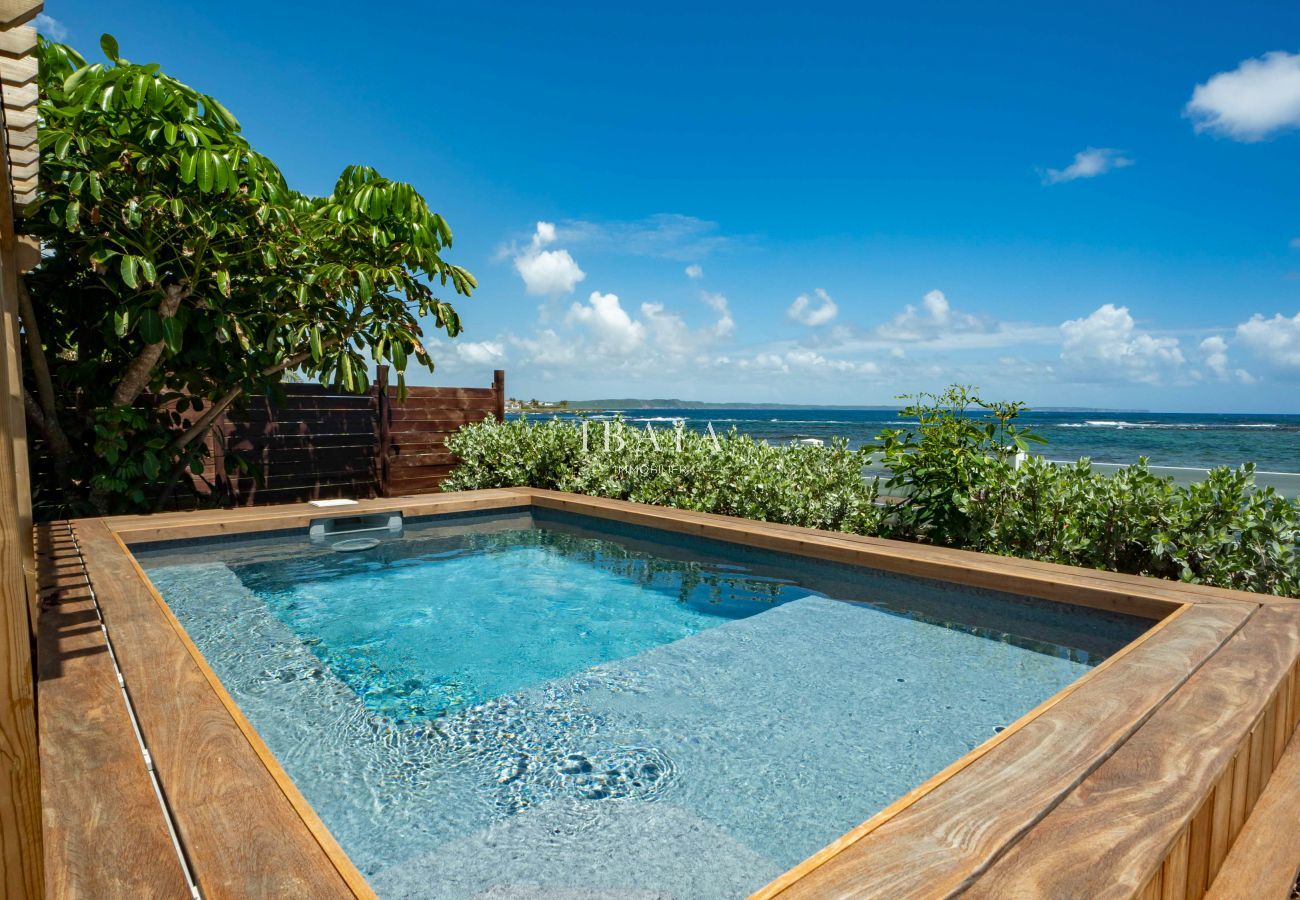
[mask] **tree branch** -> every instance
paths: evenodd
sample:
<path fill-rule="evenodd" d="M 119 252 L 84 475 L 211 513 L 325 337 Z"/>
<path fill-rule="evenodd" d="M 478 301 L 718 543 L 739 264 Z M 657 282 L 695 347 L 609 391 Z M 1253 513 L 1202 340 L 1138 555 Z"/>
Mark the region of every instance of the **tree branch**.
<path fill-rule="evenodd" d="M 42 414 L 41 429 L 49 448 L 56 473 L 66 490 L 66 475 L 72 459 L 71 445 L 59 419 L 59 409 L 33 303 L 24 280 L 20 274 L 17 289 L 21 325 L 25 333 L 28 356 L 39 399 L 39 409 Z M 25 391 L 25 401 L 36 402 Z"/>
<path fill-rule="evenodd" d="M 111 398 L 111 406 L 122 407 L 132 405 L 148 385 L 150 377 L 160 358 L 165 347 L 165 342 L 159 341 L 146 346 L 134 360 L 128 365 Z M 159 318 L 165 321 L 175 316 L 182 301 L 189 296 L 189 288 L 186 283 L 166 285 L 158 310 Z"/>
<path fill-rule="evenodd" d="M 41 407 L 28 391 L 24 388 L 23 397 L 25 410 L 28 421 L 40 430 L 43 436 L 48 440 L 48 432 L 47 419 Z"/>
<path fill-rule="evenodd" d="M 177 455 L 197 439 L 204 437 L 213 426 L 218 418 L 243 392 L 243 387 L 236 387 L 227 392 L 221 399 L 212 404 L 194 424 L 174 440 L 170 449 Z M 172 472 L 164 489 L 155 503 L 153 511 L 158 512 L 169 502 L 178 481 L 184 470 L 182 460 L 178 459 L 172 468 Z M 313 356 L 310 351 L 304 351 L 288 358 L 280 363 L 262 370 L 262 376 L 271 376 L 300 364 Z M 332 346 L 338 343 L 339 339 L 324 342 L 324 346 Z"/>

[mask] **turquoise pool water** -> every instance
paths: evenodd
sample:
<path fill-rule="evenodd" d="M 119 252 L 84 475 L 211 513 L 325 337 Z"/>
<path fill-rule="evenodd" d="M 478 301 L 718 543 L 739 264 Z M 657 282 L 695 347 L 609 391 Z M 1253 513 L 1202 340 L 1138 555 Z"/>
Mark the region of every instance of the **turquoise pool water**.
<path fill-rule="evenodd" d="M 562 514 L 520 511 L 408 521 L 404 534 L 362 553 L 336 553 L 298 533 L 135 547 L 136 556 L 227 687 L 341 843 L 383 897 L 563 896 L 735 897 L 760 887 L 1031 709 L 1142 632 L 1146 621 Z"/>

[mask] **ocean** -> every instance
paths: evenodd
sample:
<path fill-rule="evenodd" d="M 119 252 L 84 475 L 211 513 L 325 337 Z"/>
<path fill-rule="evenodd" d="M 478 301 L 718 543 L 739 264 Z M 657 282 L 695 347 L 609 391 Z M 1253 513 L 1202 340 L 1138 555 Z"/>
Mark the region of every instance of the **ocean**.
<path fill-rule="evenodd" d="M 1125 413 L 1082 411 L 1034 411 L 1023 414 L 1020 421 L 1049 441 L 1034 451 L 1055 461 L 1090 457 L 1094 462 L 1128 464 L 1145 455 L 1153 466 L 1205 468 L 1254 462 L 1260 471 L 1300 473 L 1300 415 Z M 670 428 L 680 418 L 689 429 L 706 430 L 710 422 L 719 434 L 734 427 L 741 432 L 770 442 L 845 437 L 854 447 L 872 443 L 881 429 L 905 422 L 894 410 L 861 409 L 721 408 L 697 409 L 638 409 L 583 411 L 595 423 L 619 414 L 631 424 Z M 530 418 L 574 418 L 578 413 L 530 413 Z"/>

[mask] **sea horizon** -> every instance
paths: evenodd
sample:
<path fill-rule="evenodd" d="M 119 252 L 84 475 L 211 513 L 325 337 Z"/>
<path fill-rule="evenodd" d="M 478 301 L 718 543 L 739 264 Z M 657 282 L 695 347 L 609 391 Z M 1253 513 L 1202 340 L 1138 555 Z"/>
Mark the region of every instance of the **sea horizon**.
<path fill-rule="evenodd" d="M 1098 463 L 1131 464 L 1144 456 L 1152 466 L 1201 468 L 1252 463 L 1261 471 L 1300 473 L 1300 414 L 1262 413 L 1194 413 L 1061 407 L 1032 409 L 1022 413 L 1018 422 L 1043 436 L 1048 442 L 1033 451 L 1052 460 L 1073 460 L 1086 457 Z M 605 421 L 618 416 L 637 427 L 668 427 L 680 419 L 688 429 L 704 431 L 711 424 L 718 433 L 733 428 L 754 438 L 771 442 L 846 440 L 853 448 L 873 443 L 881 429 L 909 424 L 899 415 L 900 407 L 870 406 L 723 405 L 661 406 L 570 406 L 524 411 L 529 418 L 551 417 Z M 509 412 L 508 419 L 521 413 Z"/>

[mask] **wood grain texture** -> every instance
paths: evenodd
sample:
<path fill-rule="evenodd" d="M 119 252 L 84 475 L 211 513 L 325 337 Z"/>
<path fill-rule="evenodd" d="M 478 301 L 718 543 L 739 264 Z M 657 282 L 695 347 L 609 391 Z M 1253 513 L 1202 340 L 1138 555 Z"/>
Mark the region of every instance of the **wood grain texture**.
<path fill-rule="evenodd" d="M 346 872 L 342 873 L 259 755 L 140 574 L 129 555 L 102 520 L 88 520 L 75 525 L 109 632 L 144 735 L 200 888 L 209 897 L 311 896 L 316 898 L 356 896 Z"/>
<path fill-rule="evenodd" d="M 1170 877 L 1169 855 L 1180 852 L 1192 819 L 1218 785 L 1235 757 L 1247 761 L 1245 814 L 1250 812 L 1252 788 L 1263 778 L 1262 749 L 1275 695 L 1300 654 L 1300 635 L 1294 608 L 1264 606 L 1152 716 L 1150 720 L 974 882 L 968 897 L 1043 896 L 1132 897 L 1157 868 Z M 1186 866 L 1175 861 L 1171 872 L 1185 879 Z M 1185 884 L 1170 887 L 1180 898 Z M 1248 740 L 1250 748 L 1245 757 L 1238 754 Z"/>
<path fill-rule="evenodd" d="M 34 683 L 31 655 L 34 597 L 31 518 L 26 455 L 25 421 L 22 409 L 17 304 L 17 270 L 10 176 L 5 154 L 0 154 L 0 321 L 0 667 L 0 889 L 5 897 L 39 897 L 42 891 L 41 796 Z M 34 77 L 36 61 L 26 56 L 21 60 L 4 59 L 0 69 L 7 79 L 12 66 L 27 66 Z"/>
<path fill-rule="evenodd" d="M 268 505 L 310 499 L 374 497 L 437 491 L 455 461 L 446 448 L 446 439 L 461 427 L 500 413 L 504 402 L 504 379 L 499 373 L 490 388 L 408 388 L 406 397 L 398 401 L 396 389 L 388 388 L 385 372 L 365 395 L 342 394 L 320 385 L 286 385 L 277 397 L 255 396 L 221 416 L 208 442 L 209 454 L 202 476 L 193 480 L 191 493 L 175 498 L 177 506 L 196 506 L 211 493 L 236 506 Z M 227 472 L 226 457 L 247 463 L 248 469 Z M 393 460 L 403 482 L 394 489 L 389 480 Z M 194 418 L 192 410 L 181 415 L 182 421 Z"/>
<path fill-rule="evenodd" d="M 1102 764 L 1166 700 L 1236 631 L 1249 615 L 1249 608 L 1239 604 L 1195 605 L 1152 635 L 1140 648 L 1079 685 L 1073 693 L 1019 729 L 1016 734 L 951 779 L 933 788 L 897 815 L 868 832 L 774 894 L 783 898 L 839 896 L 884 897 L 941 896 L 963 888 Z"/>
<path fill-rule="evenodd" d="M 1212 900 L 1259 900 L 1288 897 L 1300 866 L 1300 830 L 1297 826 L 1297 811 L 1300 807 L 1300 742 L 1292 737 L 1258 803 L 1214 880 L 1207 895 Z"/>
<path fill-rule="evenodd" d="M 41 706 L 39 719 L 41 766 L 51 776 L 42 780 L 46 896 L 53 898 L 133 898 L 151 896 L 183 897 L 187 892 L 185 880 L 127 712 L 93 601 L 81 592 L 66 592 L 46 602 L 38 628 L 38 678 Z M 77 558 L 70 544 L 55 551 L 51 541 L 42 541 L 44 551 L 64 559 Z M 50 535 L 56 528 L 46 525 L 41 531 Z"/>
<path fill-rule="evenodd" d="M 118 516 L 102 520 L 128 543 L 267 531 L 288 528 L 306 528 L 313 520 L 341 514 L 360 514 L 400 511 L 411 517 L 524 506 L 529 504 L 529 492 L 513 489 L 490 489 L 478 491 L 428 495 L 414 498 L 402 497 L 364 500 L 343 509 L 321 509 L 304 502 L 290 503 L 272 507 L 201 511 L 140 516 Z"/>
<path fill-rule="evenodd" d="M 1192 900 L 1199 900 L 1204 894 L 1209 884 L 1210 848 L 1213 825 L 1214 802 L 1218 787 L 1205 799 L 1191 823 L 1189 830 L 1187 876 L 1184 896 Z"/>

